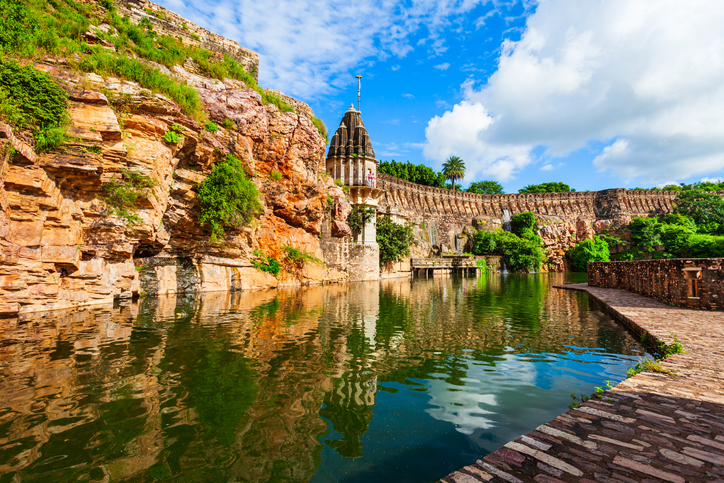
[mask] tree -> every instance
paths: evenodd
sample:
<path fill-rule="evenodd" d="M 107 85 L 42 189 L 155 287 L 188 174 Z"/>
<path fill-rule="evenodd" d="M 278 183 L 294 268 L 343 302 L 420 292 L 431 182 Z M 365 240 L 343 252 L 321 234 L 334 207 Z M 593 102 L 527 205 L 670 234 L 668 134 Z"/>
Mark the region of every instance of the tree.
<path fill-rule="evenodd" d="M 579 272 L 587 272 L 587 262 L 606 262 L 610 261 L 610 253 L 608 243 L 596 236 L 592 239 L 586 239 L 582 241 L 572 249 L 570 250 L 569 255 L 572 258 L 574 271 Z"/>
<path fill-rule="evenodd" d="M 720 195 L 701 191 L 692 190 L 680 192 L 675 201 L 675 207 L 674 212 L 680 214 L 690 217 L 696 224 L 700 232 L 704 232 L 713 233 L 719 230 L 720 225 L 724 224 L 724 201 Z"/>
<path fill-rule="evenodd" d="M 414 243 L 413 226 L 411 223 L 400 224 L 396 223 L 388 216 L 380 216 L 377 221 L 376 240 L 379 246 L 380 262 L 382 267 L 388 262 L 394 262 L 399 261 L 410 254 L 410 246 Z"/>
<path fill-rule="evenodd" d="M 404 162 L 390 161 L 381 161 L 377 169 L 378 173 L 382 173 L 417 184 L 435 187 L 444 187 L 444 178 L 429 167 L 422 164 L 415 165 L 408 161 Z"/>
<path fill-rule="evenodd" d="M 455 190 L 455 180 L 464 178 L 465 171 L 465 166 L 464 161 L 460 158 L 456 156 L 451 156 L 444 162 L 442 172 L 446 179 L 450 179 L 452 182 L 452 189 Z"/>
<path fill-rule="evenodd" d="M 477 182 L 473 182 L 465 191 L 472 193 L 491 195 L 494 194 L 504 194 L 504 190 L 503 186 L 499 183 L 495 181 L 487 180 Z"/>
<path fill-rule="evenodd" d="M 567 184 L 560 182 L 548 182 L 535 185 L 529 185 L 523 188 L 519 189 L 519 193 L 535 193 L 558 192 L 575 192 L 575 189 L 571 189 Z"/>

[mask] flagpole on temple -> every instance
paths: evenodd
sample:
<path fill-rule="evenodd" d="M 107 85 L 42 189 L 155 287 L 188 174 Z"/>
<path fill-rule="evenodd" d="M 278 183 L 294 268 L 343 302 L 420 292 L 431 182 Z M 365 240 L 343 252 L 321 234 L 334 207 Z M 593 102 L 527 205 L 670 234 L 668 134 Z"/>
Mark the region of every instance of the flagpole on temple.
<path fill-rule="evenodd" d="M 361 89 L 361 80 L 362 76 L 360 75 L 356 75 L 356 77 L 358 81 L 358 111 L 361 112 L 360 109 Z"/>

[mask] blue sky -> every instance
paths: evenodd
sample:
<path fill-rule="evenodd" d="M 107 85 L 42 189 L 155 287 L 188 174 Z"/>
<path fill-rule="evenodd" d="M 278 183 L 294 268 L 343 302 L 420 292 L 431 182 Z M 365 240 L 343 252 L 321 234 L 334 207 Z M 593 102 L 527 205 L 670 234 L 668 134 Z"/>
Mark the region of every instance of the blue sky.
<path fill-rule="evenodd" d="M 362 114 L 378 158 L 427 164 L 437 170 L 449 155 L 462 156 L 468 168 L 465 183 L 485 179 L 499 180 L 510 193 L 528 184 L 562 180 L 578 190 L 644 186 L 718 178 L 724 176 L 724 30 L 724 2 L 713 0 L 694 2 L 670 0 L 629 1 L 527 0 L 360 0 L 352 3 L 327 0 L 157 0 L 160 4 L 260 54 L 260 84 L 308 102 L 333 133 L 345 111 L 357 98 L 356 74 L 362 75 Z"/>

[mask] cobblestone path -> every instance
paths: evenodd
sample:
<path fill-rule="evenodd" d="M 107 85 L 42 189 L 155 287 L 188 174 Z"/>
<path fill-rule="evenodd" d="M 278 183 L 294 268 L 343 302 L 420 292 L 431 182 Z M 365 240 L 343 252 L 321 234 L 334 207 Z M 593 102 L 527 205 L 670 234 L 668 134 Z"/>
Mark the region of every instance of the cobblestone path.
<path fill-rule="evenodd" d="M 473 464 L 451 474 L 441 480 L 447 482 L 537 482 L 541 483 L 586 482 L 724 482 L 724 313 L 676 308 L 624 290 L 590 287 L 586 283 L 558 287 L 586 291 L 603 303 L 613 316 L 639 334 L 645 331 L 657 341 L 671 344 L 675 334 L 687 353 L 671 356 L 661 364 L 674 374 L 644 372 L 626 380 L 604 393 L 601 400 L 593 399 L 541 426 Z"/>

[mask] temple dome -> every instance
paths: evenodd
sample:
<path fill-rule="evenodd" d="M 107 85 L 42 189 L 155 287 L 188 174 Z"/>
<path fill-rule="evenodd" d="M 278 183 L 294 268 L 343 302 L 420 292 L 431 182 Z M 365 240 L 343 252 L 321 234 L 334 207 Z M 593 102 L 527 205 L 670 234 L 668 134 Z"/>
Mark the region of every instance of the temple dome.
<path fill-rule="evenodd" d="M 331 140 L 327 158 L 338 157 L 345 157 L 354 154 L 358 156 L 375 158 L 375 156 L 370 139 L 360 115 L 360 111 L 357 111 L 352 104 L 348 110 L 346 111 L 338 129 L 335 133 Z"/>

